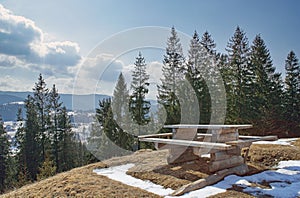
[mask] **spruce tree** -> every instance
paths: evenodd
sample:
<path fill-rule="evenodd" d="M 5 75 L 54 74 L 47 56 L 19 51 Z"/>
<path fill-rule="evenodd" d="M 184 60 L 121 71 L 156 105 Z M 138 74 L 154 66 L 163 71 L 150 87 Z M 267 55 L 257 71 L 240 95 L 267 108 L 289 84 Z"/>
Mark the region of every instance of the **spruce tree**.
<path fill-rule="evenodd" d="M 281 117 L 282 91 L 282 87 L 280 79 L 281 75 L 275 72 L 275 67 L 273 67 L 272 61 L 269 50 L 267 48 L 264 41 L 260 35 L 256 35 L 256 36 L 251 47 L 250 56 L 250 63 L 252 66 L 255 76 L 254 80 L 252 95 L 253 100 L 248 102 L 251 107 L 251 118 L 256 125 L 257 123 L 257 130 L 262 131 L 263 135 L 268 131 L 274 130 L 278 126 L 276 126 Z"/>
<path fill-rule="evenodd" d="M 99 101 L 99 108 L 96 109 L 96 118 L 100 125 L 102 129 L 101 130 L 101 138 L 97 138 L 101 141 L 99 149 L 102 152 L 97 153 L 97 157 L 104 159 L 110 158 L 114 156 L 120 156 L 129 153 L 121 147 L 126 147 L 126 144 L 130 143 L 129 141 L 128 143 L 128 138 L 123 139 L 124 135 L 128 134 L 123 132 L 123 131 L 118 125 L 114 119 L 113 111 L 111 106 L 112 102 L 110 98 L 105 99 L 101 100 L 103 101 Z M 130 149 L 124 148 L 128 150 Z"/>
<path fill-rule="evenodd" d="M 42 74 L 40 74 L 37 83 L 35 83 L 35 87 L 33 88 L 34 94 L 34 104 L 36 105 L 38 118 L 39 134 L 41 138 L 42 158 L 43 159 L 45 158 L 46 148 L 47 150 L 50 145 L 48 144 L 50 143 L 47 137 L 48 137 L 47 125 L 49 121 L 48 113 L 49 111 L 48 101 L 49 99 L 49 91 L 47 87 L 46 89 L 46 84 L 42 76 Z"/>
<path fill-rule="evenodd" d="M 186 75 L 187 78 L 191 84 L 193 88 L 196 93 L 199 104 L 200 118 L 198 122 L 202 124 L 208 123 L 210 118 L 209 114 L 210 100 L 207 86 L 205 77 L 208 77 L 207 68 L 205 68 L 206 64 L 204 62 L 207 57 L 207 51 L 202 45 L 200 41 L 198 33 L 195 30 L 193 37 L 190 42 L 190 48 L 188 52 L 187 72 Z M 193 90 L 189 90 L 187 91 L 191 91 Z"/>
<path fill-rule="evenodd" d="M 68 115 L 66 107 L 62 107 L 61 110 L 60 114 L 58 116 L 58 141 L 57 145 L 58 149 L 57 150 L 58 154 L 57 170 L 59 172 L 61 172 L 69 170 L 72 168 L 76 167 L 76 164 L 75 157 L 79 151 L 78 150 L 77 151 L 75 146 L 77 143 L 74 136 L 74 133 L 72 132 L 70 120 Z"/>
<path fill-rule="evenodd" d="M 227 45 L 227 48 L 229 64 L 227 66 L 227 75 L 229 75 L 225 82 L 226 86 L 227 99 L 227 122 L 234 123 L 243 123 L 247 121 L 247 117 L 248 109 L 246 105 L 248 97 L 251 91 L 251 87 L 253 75 L 249 67 L 248 60 L 249 51 L 248 40 L 244 31 L 238 26 L 235 31 L 234 35 L 230 39 Z"/>
<path fill-rule="evenodd" d="M 5 180 L 7 179 L 8 173 L 8 168 L 9 150 L 10 145 L 9 147 L 8 137 L 3 125 L 2 117 L 0 117 L 0 193 L 3 193 L 6 187 L 5 184 Z"/>
<path fill-rule="evenodd" d="M 140 126 L 145 125 L 150 121 L 150 117 L 149 113 L 150 109 L 150 102 L 145 99 L 146 95 L 148 92 L 149 81 L 149 76 L 146 72 L 146 65 L 145 60 L 140 51 L 139 54 L 134 64 L 135 66 L 132 75 L 132 80 L 131 85 L 132 93 L 130 97 L 129 105 L 129 109 L 132 115 L 133 120 Z"/>
<path fill-rule="evenodd" d="M 28 174 L 28 179 L 32 181 L 36 180 L 36 175 L 37 177 L 38 169 L 41 162 L 42 164 L 42 147 L 40 139 L 40 135 L 39 130 L 40 130 L 39 123 L 38 118 L 39 120 L 37 107 L 33 97 L 32 98 L 29 94 L 25 102 L 26 112 L 26 124 L 24 130 L 25 131 L 24 136 L 24 142 L 23 150 L 24 148 L 25 167 L 27 168 L 29 175 Z"/>
<path fill-rule="evenodd" d="M 285 100 L 284 104 L 285 110 L 285 119 L 289 121 L 288 125 L 291 125 L 290 130 L 292 131 L 293 129 L 299 132 L 300 113 L 300 103 L 299 99 L 300 91 L 300 80 L 299 82 L 300 74 L 300 70 L 299 61 L 294 52 L 292 50 L 288 55 L 286 60 L 285 63 L 286 76 L 285 81 Z"/>
<path fill-rule="evenodd" d="M 101 157 L 101 149 L 102 131 L 101 126 L 97 120 L 98 119 L 94 118 L 95 120 L 90 125 L 90 134 L 88 138 L 87 139 L 87 147 L 90 152 L 91 152 L 92 156 L 90 154 L 89 158 L 89 161 L 94 162 L 98 161 Z"/>
<path fill-rule="evenodd" d="M 120 73 L 116 86 L 114 90 L 112 101 L 112 107 L 114 119 L 119 129 L 118 140 L 116 143 L 122 148 L 128 150 L 132 150 L 133 136 L 132 130 L 133 126 L 131 116 L 130 109 L 130 100 L 129 91 L 128 91 L 126 82 L 122 73 Z"/>
<path fill-rule="evenodd" d="M 214 55 L 216 55 L 216 44 L 213 39 L 211 35 L 210 35 L 208 31 L 207 32 L 206 30 L 202 36 L 200 43 L 206 50 L 209 54 Z"/>
<path fill-rule="evenodd" d="M 21 117 L 22 112 L 20 108 L 17 114 L 17 120 L 19 124 L 15 137 L 16 141 L 14 146 L 16 147 L 18 151 L 16 155 L 16 159 L 18 166 L 17 165 L 18 175 L 17 174 L 18 181 L 18 186 L 22 186 L 26 184 L 28 179 L 28 172 L 26 166 L 26 161 L 25 142 L 25 129 L 24 120 L 22 116 Z"/>
<path fill-rule="evenodd" d="M 167 41 L 166 54 L 164 55 L 162 72 L 163 76 L 161 80 L 161 85 L 158 86 L 158 101 L 165 109 L 167 114 L 166 123 L 164 124 L 176 124 L 180 123 L 181 118 L 180 109 L 180 103 L 177 97 L 176 88 L 180 82 L 184 79 L 184 73 L 186 69 L 184 65 L 184 58 L 181 45 L 180 40 L 174 27 L 171 27 L 171 35 Z"/>
<path fill-rule="evenodd" d="M 112 108 L 115 121 L 116 121 L 120 128 L 128 132 L 129 132 L 130 128 L 130 123 L 131 121 L 129 109 L 129 93 L 125 79 L 122 73 L 119 74 L 118 80 L 113 93 L 112 104 Z"/>
<path fill-rule="evenodd" d="M 62 102 L 59 101 L 60 97 L 56 88 L 54 84 L 49 94 L 49 108 L 48 106 L 50 113 L 50 127 L 48 135 L 50 136 L 49 138 L 50 140 L 53 153 L 54 157 L 54 161 L 57 169 L 58 171 L 60 169 L 59 165 L 59 149 L 60 151 L 59 144 L 59 135 L 61 131 L 61 128 L 59 128 L 59 114 L 60 116 L 62 110 L 61 108 Z"/>

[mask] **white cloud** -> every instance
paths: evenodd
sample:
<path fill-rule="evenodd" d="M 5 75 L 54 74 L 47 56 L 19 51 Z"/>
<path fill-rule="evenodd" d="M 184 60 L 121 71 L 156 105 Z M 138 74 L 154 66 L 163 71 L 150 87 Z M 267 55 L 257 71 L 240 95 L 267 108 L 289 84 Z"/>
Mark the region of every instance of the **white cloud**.
<path fill-rule="evenodd" d="M 119 75 L 122 71 L 124 67 L 124 63 L 120 60 L 114 59 L 113 55 L 107 54 L 100 54 L 93 57 L 88 57 L 80 64 L 75 71 L 73 67 L 70 71 L 77 72 L 75 79 L 74 89 L 75 93 L 95 93 L 99 86 L 104 88 L 102 94 L 105 90 L 109 90 L 109 91 L 113 90 L 115 82 L 116 82 Z M 108 92 L 104 94 L 109 94 Z M 105 85 L 105 87 L 102 86 Z"/>
<path fill-rule="evenodd" d="M 5 91 L 12 91 L 10 90 L 18 91 L 31 90 L 34 84 L 33 84 L 32 80 L 20 79 L 16 79 L 16 78 L 9 75 L 7 75 L 5 76 L 0 78 L 0 90 Z"/>
<path fill-rule="evenodd" d="M 161 83 L 160 79 L 162 78 L 162 70 L 163 64 L 161 62 L 156 61 L 148 63 L 147 68 L 147 73 L 150 75 L 149 82 L 155 84 L 159 84 Z"/>
<path fill-rule="evenodd" d="M 66 75 L 68 67 L 77 65 L 82 57 L 78 54 L 80 49 L 78 44 L 70 41 L 53 41 L 45 40 L 45 37 L 49 38 L 52 37 L 42 31 L 33 21 L 22 16 L 15 15 L 9 10 L 5 8 L 0 3 L 0 53 L 1 57 L 0 62 L 2 67 L 7 66 L 5 67 L 13 66 L 17 62 L 22 63 L 15 66 L 25 66 L 35 70 L 41 73 L 49 73 L 47 74 L 60 73 Z"/>

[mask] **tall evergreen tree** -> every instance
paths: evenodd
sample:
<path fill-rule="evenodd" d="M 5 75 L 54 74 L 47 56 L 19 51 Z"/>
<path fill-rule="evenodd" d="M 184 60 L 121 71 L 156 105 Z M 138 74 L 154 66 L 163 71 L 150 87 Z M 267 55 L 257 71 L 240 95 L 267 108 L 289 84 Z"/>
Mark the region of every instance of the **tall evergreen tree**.
<path fill-rule="evenodd" d="M 130 111 L 132 115 L 133 120 L 140 126 L 145 125 L 150 121 L 149 113 L 150 109 L 150 102 L 145 99 L 146 95 L 148 92 L 149 81 L 149 76 L 146 71 L 146 65 L 145 60 L 140 51 L 138 57 L 136 57 L 135 66 L 132 75 L 132 80 L 131 85 L 132 93 L 130 97 L 129 105 Z"/>
<path fill-rule="evenodd" d="M 228 117 L 227 122 L 234 123 L 246 122 L 248 117 L 247 112 L 249 111 L 246 105 L 248 97 L 251 91 L 250 83 L 252 84 L 253 73 L 251 73 L 251 69 L 249 67 L 248 59 L 249 51 L 248 40 L 244 31 L 238 26 L 235 31 L 234 35 L 229 41 L 226 49 L 228 53 L 228 57 L 229 63 L 227 67 L 229 78 L 227 78 L 225 82 L 226 86 L 227 99 L 227 113 Z"/>
<path fill-rule="evenodd" d="M 39 166 L 42 161 L 42 153 L 41 142 L 39 138 L 40 134 L 39 132 L 40 128 L 38 122 L 39 117 L 38 116 L 38 111 L 33 97 L 29 96 L 28 96 L 26 102 L 25 100 L 26 112 L 26 120 L 24 140 L 24 144 L 23 149 L 24 149 L 25 167 L 27 168 L 29 175 L 28 174 L 28 179 L 32 181 L 36 180 L 36 178 L 38 171 Z"/>
<path fill-rule="evenodd" d="M 131 116 L 130 109 L 130 100 L 129 91 L 128 91 L 126 82 L 122 73 L 120 73 L 116 86 L 113 93 L 112 104 L 113 115 L 117 125 L 118 125 L 119 131 L 118 138 L 118 142 L 116 142 L 121 148 L 129 150 L 132 150 L 133 138 L 132 130 L 133 126 Z"/>
<path fill-rule="evenodd" d="M 51 145 L 54 157 L 54 161 L 57 169 L 58 171 L 60 169 L 59 165 L 59 135 L 61 132 L 61 128 L 59 128 L 59 116 L 62 112 L 61 113 L 62 109 L 61 108 L 62 102 L 59 101 L 60 97 L 56 88 L 54 84 L 49 94 L 49 108 L 48 106 L 50 113 L 50 123 L 49 125 L 50 127 L 48 135 L 49 135 Z"/>
<path fill-rule="evenodd" d="M 39 131 L 41 139 L 42 157 L 42 159 L 45 159 L 46 150 L 47 148 L 45 147 L 49 146 L 49 142 L 47 138 L 48 132 L 47 125 L 49 121 L 48 113 L 49 111 L 48 101 L 49 99 L 49 91 L 47 87 L 46 89 L 46 84 L 42 76 L 42 74 L 40 74 L 37 83 L 35 83 L 35 87 L 33 88 L 34 94 L 34 100 L 37 110 Z"/>
<path fill-rule="evenodd" d="M 78 151 L 74 145 L 77 143 L 74 136 L 74 133 L 72 132 L 71 125 L 69 117 L 67 113 L 67 108 L 63 107 L 62 106 L 60 114 L 58 114 L 58 133 L 57 154 L 58 162 L 55 163 L 59 164 L 57 166 L 58 172 L 66 171 L 71 169 L 72 168 L 76 167 L 76 164 L 75 157 Z"/>
<path fill-rule="evenodd" d="M 208 123 L 210 118 L 209 111 L 210 105 L 210 101 L 208 88 L 206 84 L 206 77 L 208 77 L 207 69 L 206 66 L 205 61 L 207 57 L 208 53 L 204 47 L 202 45 L 200 41 L 198 33 L 195 31 L 190 43 L 190 48 L 188 52 L 187 72 L 186 75 L 187 78 L 193 87 L 193 88 L 196 93 L 199 104 L 200 116 L 199 123 Z"/>
<path fill-rule="evenodd" d="M 7 177 L 8 173 L 8 166 L 9 150 L 9 146 L 8 137 L 3 125 L 2 117 L 0 117 L 0 193 L 3 193 L 6 187 L 5 185 L 5 181 Z"/>
<path fill-rule="evenodd" d="M 17 176 L 18 180 L 18 185 L 20 186 L 25 185 L 28 179 L 28 172 L 26 166 L 26 161 L 25 142 L 25 129 L 24 120 L 22 116 L 22 112 L 21 108 L 19 108 L 17 114 L 17 120 L 19 124 L 15 137 L 16 141 L 14 146 L 16 147 L 18 151 L 16 155 L 17 166 L 18 174 Z"/>
<path fill-rule="evenodd" d="M 205 49 L 203 54 L 202 63 L 205 67 L 202 69 L 206 75 L 205 79 L 206 83 L 206 87 L 205 87 L 203 95 L 204 99 L 203 110 L 204 108 L 204 114 L 206 118 L 204 123 L 213 123 L 215 124 L 220 123 L 224 123 L 225 112 L 224 109 L 226 109 L 226 96 L 224 88 L 224 82 L 222 76 L 222 70 L 220 66 L 226 63 L 227 57 L 221 54 L 216 52 L 216 44 L 213 39 L 211 35 L 207 31 L 202 35 L 201 42 L 200 40 L 201 46 Z"/>
<path fill-rule="evenodd" d="M 255 38 L 251 47 L 250 58 L 250 64 L 252 65 L 253 71 L 255 75 L 252 94 L 253 100 L 249 101 L 249 105 L 251 106 L 251 118 L 256 125 L 259 130 L 263 129 L 263 134 L 267 131 L 275 129 L 281 114 L 281 107 L 282 87 L 280 79 L 280 74 L 276 73 L 272 63 L 271 57 L 269 51 L 266 46 L 264 41 L 259 34 Z"/>
<path fill-rule="evenodd" d="M 291 129 L 295 129 L 296 126 L 298 132 L 300 127 L 299 125 L 300 119 L 300 103 L 299 99 L 300 91 L 300 80 L 299 82 L 300 74 L 300 70 L 299 61 L 294 52 L 292 50 L 288 55 L 286 60 L 285 63 L 286 76 L 285 81 L 285 104 L 284 102 L 285 110 L 285 119 L 289 121 L 291 123 L 293 123 Z"/>
<path fill-rule="evenodd" d="M 164 55 L 162 72 L 163 76 L 161 80 L 161 85 L 158 86 L 158 102 L 165 108 L 167 115 L 166 124 L 174 124 L 179 123 L 181 119 L 180 108 L 180 103 L 177 97 L 176 88 L 180 82 L 184 79 L 184 71 L 186 70 L 184 64 L 184 58 L 181 45 L 180 40 L 174 27 L 171 27 L 171 35 L 167 41 L 166 54 Z"/>
<path fill-rule="evenodd" d="M 113 93 L 112 104 L 112 108 L 114 116 L 115 121 L 116 121 L 120 128 L 128 132 L 129 132 L 130 128 L 130 123 L 131 121 L 129 109 L 129 93 L 125 79 L 122 73 L 119 74 L 118 80 Z"/>
<path fill-rule="evenodd" d="M 123 148 L 127 146 L 129 137 L 124 139 L 122 138 L 128 134 L 123 131 L 120 127 L 119 127 L 114 119 L 114 117 L 111 106 L 112 102 L 110 98 L 106 99 L 101 100 L 103 101 L 99 101 L 99 108 L 96 109 L 96 118 L 99 123 L 101 127 L 101 138 L 97 138 L 101 140 L 100 144 L 99 151 L 97 154 L 97 157 L 103 159 L 112 158 L 110 157 L 123 155 L 128 153 Z M 128 146 L 126 149 L 129 150 Z"/>

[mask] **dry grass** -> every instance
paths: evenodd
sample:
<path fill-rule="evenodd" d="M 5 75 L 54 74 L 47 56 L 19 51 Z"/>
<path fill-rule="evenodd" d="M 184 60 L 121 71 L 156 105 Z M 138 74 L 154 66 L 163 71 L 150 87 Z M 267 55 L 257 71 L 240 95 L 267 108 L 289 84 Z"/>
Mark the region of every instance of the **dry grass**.
<path fill-rule="evenodd" d="M 166 159 L 168 155 L 168 151 L 159 151 L 143 150 L 131 155 L 117 158 L 113 158 L 105 161 L 74 169 L 68 172 L 62 173 L 42 181 L 28 185 L 4 195 L 0 196 L 1 198 L 12 197 L 160 197 L 153 194 L 137 188 L 131 187 L 116 181 L 111 180 L 106 177 L 93 173 L 93 169 L 130 163 L 134 163 L 136 165 L 127 172 L 138 178 L 151 181 L 169 188 L 176 189 L 184 185 L 199 179 L 207 177 L 209 173 L 207 169 L 207 159 L 198 160 L 192 163 L 185 163 L 173 165 L 168 165 Z M 249 174 L 254 174 L 273 167 L 281 160 L 300 160 L 300 139 L 291 146 L 269 145 L 252 145 L 249 153 L 250 159 L 248 163 L 250 170 Z M 225 192 L 211 197 L 217 198 L 230 197 L 243 197 L 247 198 L 252 196 L 245 194 L 239 187 L 235 186 Z"/>

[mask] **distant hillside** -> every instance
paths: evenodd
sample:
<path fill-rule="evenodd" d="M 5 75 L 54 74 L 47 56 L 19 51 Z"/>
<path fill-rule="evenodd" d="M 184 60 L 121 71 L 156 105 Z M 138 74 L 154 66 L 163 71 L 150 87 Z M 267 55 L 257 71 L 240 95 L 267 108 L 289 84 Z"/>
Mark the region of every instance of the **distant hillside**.
<path fill-rule="evenodd" d="M 22 98 L 24 97 L 13 96 L 15 95 L 2 94 L 0 91 L 0 105 L 7 104 L 13 102 L 17 102 L 25 100 Z"/>
<path fill-rule="evenodd" d="M 32 95 L 32 92 L 18 92 L 4 91 L 0 91 L 0 114 L 2 117 L 4 121 L 16 120 L 16 116 L 18 108 L 22 108 L 24 111 L 24 104 L 18 103 L 16 102 L 24 102 L 28 95 Z M 66 108 L 70 110 L 90 111 L 94 111 L 95 108 L 98 107 L 99 100 L 110 97 L 111 96 L 99 94 L 93 95 L 95 94 L 85 95 L 60 94 L 61 100 Z M 25 111 L 22 112 L 25 113 Z"/>
<path fill-rule="evenodd" d="M 17 117 L 17 113 L 19 108 L 21 108 L 23 113 L 23 117 L 25 117 L 25 113 L 24 104 L 16 103 L 7 103 L 9 104 L 4 104 L 0 105 L 0 114 L 2 118 L 3 121 L 16 121 Z"/>

